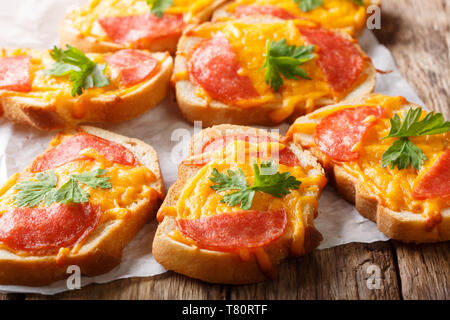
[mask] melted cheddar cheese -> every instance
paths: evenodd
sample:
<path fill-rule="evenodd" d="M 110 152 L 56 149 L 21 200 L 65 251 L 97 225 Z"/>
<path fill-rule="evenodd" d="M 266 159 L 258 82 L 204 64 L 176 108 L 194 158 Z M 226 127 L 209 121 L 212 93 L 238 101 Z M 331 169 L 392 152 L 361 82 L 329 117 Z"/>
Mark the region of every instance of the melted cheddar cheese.
<path fill-rule="evenodd" d="M 450 206 L 450 199 L 437 199 L 417 200 L 412 197 L 413 191 L 421 179 L 430 169 L 448 147 L 450 140 L 450 133 L 417 137 L 409 137 L 412 142 L 423 151 L 427 158 L 419 171 L 413 168 L 401 169 L 388 167 L 382 168 L 381 163 L 382 155 L 394 142 L 396 138 L 381 139 L 389 134 L 390 126 L 390 118 L 397 112 L 402 119 L 408 110 L 403 105 L 408 102 L 403 97 L 391 97 L 379 95 L 374 95 L 366 100 L 363 106 L 382 106 L 386 111 L 384 116 L 376 122 L 374 126 L 370 128 L 362 141 L 355 146 L 360 155 L 358 160 L 354 162 L 336 162 L 350 174 L 362 182 L 360 186 L 371 194 L 376 196 L 380 204 L 398 212 L 404 210 L 424 215 L 430 221 L 439 222 L 440 211 Z M 314 121 L 306 124 L 298 123 L 291 128 L 290 134 L 300 133 L 313 134 L 313 129 L 322 118 L 339 110 L 347 108 L 357 108 L 363 105 L 342 105 L 335 108 L 319 111 L 307 117 Z M 326 161 L 334 162 L 325 156 Z M 426 115 L 425 111 L 422 116 Z"/>
<path fill-rule="evenodd" d="M 227 39 L 237 56 L 240 67 L 239 75 L 249 77 L 259 96 L 251 99 L 243 99 L 233 102 L 234 105 L 242 107 L 252 107 L 262 105 L 272 105 L 277 106 L 281 104 L 281 108 L 275 108 L 270 115 L 274 122 L 280 122 L 292 114 L 296 108 L 304 108 L 303 113 L 313 111 L 315 107 L 314 102 L 322 98 L 326 98 L 338 101 L 347 95 L 350 89 L 345 92 L 335 92 L 327 81 L 317 61 L 319 55 L 301 66 L 312 80 L 300 78 L 296 80 L 284 78 L 281 90 L 277 94 L 265 81 L 265 71 L 262 67 L 266 58 L 266 40 L 277 41 L 285 39 L 289 45 L 306 45 L 305 40 L 298 29 L 298 26 L 316 26 L 313 22 L 294 20 L 266 23 L 248 23 L 238 20 L 219 23 L 202 25 L 187 32 L 187 36 L 206 38 L 210 38 L 216 34 L 221 34 Z M 205 90 L 196 90 L 196 95 L 209 102 L 210 98 Z M 184 77 L 188 80 L 188 74 L 174 74 L 173 82 Z M 354 86 L 361 82 L 362 78 Z"/>
<path fill-rule="evenodd" d="M 82 95 L 74 97 L 70 94 L 73 85 L 68 76 L 62 77 L 57 77 L 45 74 L 44 70 L 50 69 L 55 62 L 51 57 L 48 50 L 22 49 L 0 49 L 0 58 L 14 56 L 29 56 L 31 60 L 30 70 L 31 92 L 23 92 L 0 90 L 0 96 L 17 96 L 35 99 L 47 104 L 51 104 L 60 110 L 61 115 L 69 112 L 72 117 L 76 119 L 80 119 L 84 117 L 88 105 L 95 102 L 96 99 L 113 100 L 117 99 L 137 89 L 145 83 L 141 82 L 130 86 L 125 86 L 120 79 L 120 71 L 116 68 L 109 66 L 105 69 L 105 74 L 110 81 L 109 85 L 100 88 L 96 87 L 90 88 L 85 90 Z M 103 64 L 107 62 L 103 59 L 109 54 L 99 54 L 91 53 L 86 56 L 96 63 Z"/>
<path fill-rule="evenodd" d="M 57 189 L 68 181 L 70 175 L 85 173 L 99 168 L 107 170 L 106 176 L 110 177 L 111 189 L 93 188 L 83 184 L 81 185 L 82 189 L 89 193 L 89 203 L 100 208 L 101 214 L 99 224 L 112 220 L 127 219 L 138 208 L 144 203 L 153 201 L 163 196 L 160 193 L 150 186 L 157 179 L 154 173 L 146 167 L 141 165 L 131 166 L 123 165 L 111 162 L 93 149 L 88 148 L 81 151 L 80 154 L 95 160 L 76 160 L 55 168 L 51 169 L 56 175 L 58 179 L 57 184 Z M 15 208 L 15 198 L 19 191 L 13 188 L 19 183 L 26 181 L 37 181 L 36 174 L 28 170 L 13 175 L 0 190 L 0 217 L 6 212 Z M 59 144 L 59 137 L 52 140 L 51 145 Z M 83 243 L 78 243 L 74 250 L 81 247 Z M 45 206 L 42 202 L 37 208 L 42 208 Z M 27 255 L 26 251 L 23 255 Z"/>
<path fill-rule="evenodd" d="M 188 180 L 180 194 L 175 207 L 168 207 L 162 208 L 163 215 L 171 216 L 184 219 L 197 219 L 201 217 L 225 213 L 243 211 L 239 206 L 230 207 L 225 203 L 220 202 L 229 191 L 216 191 L 210 188 L 213 184 L 209 179 L 215 167 L 220 173 L 229 170 L 242 170 L 247 178 L 247 182 L 250 186 L 254 181 L 253 161 L 260 163 L 261 159 L 252 158 L 248 156 L 254 150 L 267 152 L 267 156 L 271 157 L 276 144 L 277 150 L 281 150 L 287 146 L 280 143 L 271 143 L 273 147 L 268 147 L 261 143 L 241 142 L 231 143 L 223 149 L 216 150 L 212 161 L 205 165 L 193 176 Z M 285 234 L 289 235 L 292 239 L 291 246 L 291 252 L 295 255 L 301 255 L 304 251 L 304 235 L 303 214 L 304 210 L 317 210 L 319 194 L 326 183 L 324 175 L 315 171 L 311 168 L 298 165 L 291 167 L 279 163 L 278 172 L 288 172 L 302 183 L 297 190 L 293 190 L 282 198 L 278 198 L 266 193 L 256 192 L 252 204 L 251 210 L 264 211 L 280 209 L 285 209 L 288 214 L 288 226 Z M 169 234 L 173 239 L 191 245 L 196 246 L 195 241 L 186 237 L 176 230 Z M 241 153 L 237 150 L 244 148 L 247 157 L 237 160 L 236 155 Z M 264 257 L 264 252 L 260 252 L 257 256 L 258 261 Z M 244 259 L 250 252 L 238 252 Z"/>
<path fill-rule="evenodd" d="M 369 4 L 369 1 L 365 1 L 365 6 L 360 6 L 349 0 L 324 0 L 322 5 L 310 11 L 306 12 L 302 11 L 297 3 L 292 0 L 237 0 L 227 7 L 227 12 L 234 13 L 237 7 L 243 5 L 251 5 L 272 6 L 283 9 L 296 16 L 308 19 L 312 21 L 320 23 L 323 27 L 333 29 L 342 29 L 352 35 L 363 28 L 366 20 L 366 8 Z"/>
<path fill-rule="evenodd" d="M 90 4 L 79 9 L 75 9 L 71 12 L 72 26 L 84 36 L 90 36 L 94 35 L 100 40 L 108 40 L 108 38 L 96 20 L 106 17 L 127 16 L 137 15 L 149 13 L 151 9 L 146 0 L 93 0 Z M 165 11 L 165 13 L 172 14 L 184 14 L 184 20 L 188 23 L 198 22 L 196 16 L 213 4 L 216 0 L 174 0 L 172 6 Z"/>

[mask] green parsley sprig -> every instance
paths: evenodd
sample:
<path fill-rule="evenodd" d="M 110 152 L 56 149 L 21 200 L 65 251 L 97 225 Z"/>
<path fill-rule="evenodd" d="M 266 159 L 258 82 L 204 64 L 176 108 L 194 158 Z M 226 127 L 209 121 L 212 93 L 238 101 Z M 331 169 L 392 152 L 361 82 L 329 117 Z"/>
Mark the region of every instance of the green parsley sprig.
<path fill-rule="evenodd" d="M 294 0 L 295 2 L 302 11 L 307 12 L 319 7 L 323 4 L 323 0 Z"/>
<path fill-rule="evenodd" d="M 36 207 L 42 200 L 47 206 L 54 202 L 56 194 L 57 177 L 53 171 L 38 173 L 36 177 L 38 181 L 26 181 L 19 184 L 14 188 L 21 191 L 18 194 L 15 198 L 15 202 L 17 206 L 22 207 Z"/>
<path fill-rule="evenodd" d="M 301 183 L 293 176 L 291 176 L 289 172 L 279 173 L 277 164 L 272 161 L 267 162 L 262 162 L 259 168 L 257 163 L 253 164 L 254 176 L 254 182 L 252 186 L 248 185 L 244 172 L 240 169 L 235 171 L 229 169 L 226 173 L 221 173 L 215 168 L 213 168 L 212 176 L 208 179 L 215 184 L 210 187 L 216 191 L 238 190 L 225 195 L 221 202 L 226 203 L 230 206 L 235 206 L 239 204 L 243 210 L 250 210 L 255 192 L 261 192 L 270 194 L 276 197 L 281 198 L 299 187 Z M 269 172 L 275 172 L 274 174 L 268 175 L 261 175 L 260 168 L 265 169 Z"/>
<path fill-rule="evenodd" d="M 111 189 L 110 177 L 104 176 L 107 172 L 105 169 L 96 169 L 90 172 L 75 175 L 71 175 L 68 181 L 57 190 L 57 175 L 52 171 L 45 172 L 37 174 L 37 181 L 26 181 L 19 184 L 14 189 L 20 190 L 15 198 L 15 202 L 18 207 L 34 207 L 40 204 L 42 200 L 47 207 L 55 202 L 62 203 L 81 203 L 88 202 L 90 195 L 80 187 L 79 183 L 87 185 L 93 188 Z"/>
<path fill-rule="evenodd" d="M 105 73 L 106 64 L 99 64 L 92 61 L 82 52 L 76 48 L 68 45 L 65 51 L 55 46 L 50 52 L 50 56 L 56 61 L 50 69 L 45 70 L 45 74 L 57 77 L 69 76 L 69 79 L 73 84 L 71 92 L 72 96 L 81 95 L 85 89 L 96 87 L 102 87 L 107 86 L 110 82 Z"/>
<path fill-rule="evenodd" d="M 161 18 L 165 10 L 166 10 L 172 6 L 173 4 L 173 0 L 147 0 L 147 4 L 150 5 L 151 9 L 151 13 L 155 15 L 160 18 Z"/>
<path fill-rule="evenodd" d="M 414 109 L 410 108 L 402 121 L 399 115 L 395 114 L 390 120 L 391 127 L 388 135 L 382 139 L 393 138 L 399 138 L 386 151 L 382 157 L 382 168 L 390 165 L 392 169 L 396 167 L 399 169 L 406 169 L 411 166 L 416 169 L 419 170 L 427 158 L 420 148 L 413 144 L 409 139 L 409 137 L 432 135 L 445 133 L 450 131 L 450 122 L 445 121 L 441 113 L 436 113 L 430 112 L 421 120 L 419 120 L 422 114 L 422 108 L 418 108 Z"/>
<path fill-rule="evenodd" d="M 266 46 L 266 57 L 265 62 L 262 68 L 266 68 L 265 75 L 265 82 L 273 88 L 277 93 L 283 84 L 283 80 L 282 75 L 288 79 L 294 80 L 298 80 L 298 76 L 304 79 L 311 79 L 307 74 L 300 66 L 306 62 L 314 58 L 314 45 L 309 45 L 293 46 L 287 45 L 286 40 L 284 39 L 278 41 L 272 41 L 268 40 Z"/>

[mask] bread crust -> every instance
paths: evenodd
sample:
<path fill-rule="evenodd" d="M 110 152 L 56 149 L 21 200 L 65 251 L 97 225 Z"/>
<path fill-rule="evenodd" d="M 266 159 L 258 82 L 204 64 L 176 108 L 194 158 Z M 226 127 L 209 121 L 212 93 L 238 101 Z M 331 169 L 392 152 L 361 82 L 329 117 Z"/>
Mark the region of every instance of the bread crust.
<path fill-rule="evenodd" d="M 364 188 L 364 184 L 345 170 L 338 162 L 331 162 L 325 159 L 324 155 L 319 151 L 312 147 L 312 136 L 304 134 L 294 134 L 293 138 L 295 143 L 311 151 L 318 160 L 323 165 L 329 181 L 333 182 L 338 192 L 343 198 L 351 203 L 355 204 L 356 210 L 363 216 L 377 223 L 378 229 L 388 237 L 408 243 L 430 243 L 450 240 L 450 208 L 447 208 L 441 212 L 442 220 L 432 231 L 427 231 L 425 226 L 427 220 L 423 215 L 407 211 L 396 212 L 381 204 L 375 195 L 370 193 Z M 339 105 L 363 104 L 370 95 L 326 107 L 321 109 L 321 112 L 327 109 L 332 109 Z M 294 124 L 311 122 L 307 115 L 299 118 Z M 410 103 L 408 103 L 401 108 L 416 108 L 420 106 Z"/>
<path fill-rule="evenodd" d="M 153 53 L 152 55 L 161 62 L 161 67 L 157 74 L 137 85 L 135 89 L 121 96 L 106 93 L 91 98 L 85 112 L 83 118 L 76 118 L 72 116 L 73 103 L 69 108 L 67 105 L 61 106 L 53 101 L 49 102 L 42 99 L 11 95 L 3 96 L 0 95 L 0 111 L 6 119 L 18 123 L 29 125 L 44 131 L 57 130 L 73 127 L 80 123 L 90 123 L 99 122 L 112 123 L 126 121 L 137 117 L 144 113 L 158 104 L 167 94 L 168 89 L 173 66 L 172 57 L 167 53 Z"/>
<path fill-rule="evenodd" d="M 125 44 L 116 43 L 111 41 L 101 41 L 93 36 L 83 36 L 77 29 L 73 27 L 73 12 L 68 12 L 65 16 L 59 30 L 59 43 L 61 47 L 69 44 L 76 47 L 84 52 L 91 52 L 104 53 L 116 51 L 130 47 Z M 163 52 L 167 51 L 174 54 L 176 51 L 178 41 L 182 33 L 181 33 L 168 36 L 156 38 L 146 41 L 141 41 L 137 47 L 139 49 L 146 49 L 153 52 Z M 214 11 L 227 0 L 216 0 L 215 2 L 198 13 L 195 19 L 196 22 L 200 23 L 209 19 Z"/>
<path fill-rule="evenodd" d="M 179 108 L 185 119 L 190 122 L 201 121 L 205 127 L 227 123 L 239 125 L 261 125 L 272 126 L 280 123 L 270 118 L 270 114 L 282 107 L 282 103 L 270 104 L 244 108 L 225 104 L 216 100 L 206 101 L 195 94 L 196 86 L 190 81 L 185 79 L 177 80 L 176 78 L 175 83 L 176 96 Z M 174 65 L 174 74 L 183 74 L 187 73 L 187 65 L 186 56 L 195 45 L 200 42 L 203 38 L 189 36 L 188 30 L 180 39 Z M 354 88 L 345 98 L 345 100 L 372 92 L 375 88 L 376 80 L 376 70 L 372 64 L 369 62 L 359 78 L 366 77 L 365 81 Z M 276 18 L 260 16 L 241 19 L 239 20 L 251 23 L 277 22 L 284 21 Z M 305 114 L 306 102 L 298 103 L 293 113 L 287 120 L 293 120 L 299 116 Z M 315 101 L 315 107 L 318 108 L 334 103 L 334 100 L 327 98 L 322 98 Z M 345 37 L 351 39 L 351 37 L 342 31 L 338 31 Z M 364 54 L 358 44 L 357 46 L 359 51 Z"/>
<path fill-rule="evenodd" d="M 153 218 L 164 195 L 164 188 L 157 154 L 152 147 L 139 140 L 126 137 L 100 129 L 86 126 L 80 128 L 88 133 L 120 144 L 126 147 L 134 154 L 141 164 L 152 170 L 157 180 L 149 186 L 155 189 L 155 197 L 149 199 L 136 205 L 134 212 L 124 219 L 110 221 L 98 226 L 87 238 L 79 251 L 75 253 L 71 252 L 62 260 L 57 260 L 57 255 L 37 256 L 22 256 L 6 249 L 0 249 L 0 283 L 7 285 L 43 286 L 68 277 L 67 267 L 74 264 L 80 268 L 82 275 L 93 276 L 105 273 L 111 270 L 120 263 L 123 249 L 135 236 L 143 226 Z M 75 133 L 71 129 L 68 133 Z"/>
<path fill-rule="evenodd" d="M 263 281 L 276 276 L 276 265 L 282 260 L 293 255 L 289 248 L 291 243 L 291 235 L 286 234 L 264 248 L 275 268 L 269 272 L 262 271 L 253 253 L 248 261 L 241 259 L 238 254 L 201 249 L 176 241 L 168 235 L 175 227 L 175 218 L 170 216 L 164 216 L 163 220 L 158 227 L 153 244 L 153 254 L 156 260 L 165 267 L 190 277 L 213 283 L 236 284 L 245 284 Z M 269 133 L 265 130 L 247 127 L 231 125 L 218 125 L 204 130 L 192 138 L 191 142 L 190 155 L 193 155 L 195 151 L 211 139 L 225 134 L 238 133 L 269 135 L 280 138 L 277 134 Z M 201 167 L 190 164 L 182 163 L 179 167 L 178 179 L 170 189 L 160 209 L 159 215 L 164 207 L 175 206 L 179 196 L 188 179 L 196 174 Z M 313 221 L 318 212 L 308 203 L 303 209 L 303 222 L 305 229 L 304 249 L 303 254 L 309 253 L 317 247 L 322 239 L 320 232 L 313 226 Z M 307 165 L 312 167 L 315 173 L 323 174 L 323 170 L 309 152 L 296 148 L 292 143 L 288 146 L 301 156 L 302 167 Z M 318 198 L 319 194 L 313 195 Z"/>

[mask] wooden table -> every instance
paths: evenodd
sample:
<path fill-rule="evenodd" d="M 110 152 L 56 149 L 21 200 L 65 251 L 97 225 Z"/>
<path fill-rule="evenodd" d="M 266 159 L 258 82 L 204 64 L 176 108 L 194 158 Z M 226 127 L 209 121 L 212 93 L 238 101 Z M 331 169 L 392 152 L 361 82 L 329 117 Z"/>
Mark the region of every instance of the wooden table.
<path fill-rule="evenodd" d="M 211 285 L 170 272 L 156 277 L 119 280 L 108 284 L 87 286 L 81 290 L 64 293 L 52 297 L 18 294 L 0 295 L 0 299 L 257 299 L 450 299 L 450 242 L 428 245 L 408 245 L 393 241 L 368 244 L 354 243 L 324 250 L 317 250 L 305 257 L 284 262 L 280 266 L 278 280 L 254 285 L 238 286 Z M 450 32 L 449 28 L 450 4 L 447 0 L 383 0 L 382 29 L 376 32 L 378 39 L 391 50 L 400 70 L 428 107 L 443 113 L 446 119 L 450 119 L 450 57 Z M 381 271 L 381 289 L 367 289 L 367 268 L 370 264 L 378 266 Z"/>

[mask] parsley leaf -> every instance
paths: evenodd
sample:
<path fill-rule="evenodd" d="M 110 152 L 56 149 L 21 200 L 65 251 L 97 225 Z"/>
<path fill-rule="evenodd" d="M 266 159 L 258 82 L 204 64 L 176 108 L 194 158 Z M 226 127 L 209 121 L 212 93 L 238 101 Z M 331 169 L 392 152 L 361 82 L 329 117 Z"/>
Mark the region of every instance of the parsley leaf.
<path fill-rule="evenodd" d="M 351 0 L 351 1 L 360 6 L 364 6 L 364 4 L 363 0 Z"/>
<path fill-rule="evenodd" d="M 72 88 L 71 92 L 72 96 L 80 95 L 83 93 L 83 89 L 88 89 L 94 87 L 104 87 L 110 83 L 108 78 L 106 77 L 105 72 L 106 64 L 98 64 L 89 59 L 84 53 L 74 47 L 67 45 L 67 49 L 63 50 L 55 46 L 50 52 L 50 56 L 56 61 L 50 69 L 45 70 L 46 74 L 58 77 L 69 76 L 69 79 L 72 83 Z"/>
<path fill-rule="evenodd" d="M 57 177 L 53 171 L 48 172 L 40 173 L 36 176 L 38 181 L 27 181 L 20 183 L 13 189 L 20 190 L 15 198 L 15 202 L 18 207 L 36 207 L 42 200 L 46 205 L 50 205 L 54 201 L 57 181 Z"/>
<path fill-rule="evenodd" d="M 450 122 L 445 121 L 441 113 L 436 113 L 430 112 L 421 120 L 419 120 L 423 112 L 422 108 L 418 108 L 414 109 L 410 108 L 407 112 L 402 122 L 400 117 L 397 113 L 390 120 L 391 127 L 388 135 L 382 139 L 399 137 L 400 138 L 391 145 L 382 156 L 382 167 L 386 167 L 390 164 L 391 168 L 406 169 L 410 167 L 410 165 L 418 170 L 427 158 L 423 152 L 408 139 L 408 137 L 430 135 L 446 133 L 450 131 Z"/>
<path fill-rule="evenodd" d="M 93 188 L 111 189 L 110 177 L 100 177 L 108 172 L 102 169 L 96 169 L 92 171 L 75 175 L 71 175 L 69 179 L 64 185 L 57 189 L 57 179 L 56 174 L 52 171 L 37 174 L 38 181 L 26 181 L 16 186 L 14 189 L 21 190 L 14 199 L 17 206 L 22 207 L 26 206 L 31 207 L 38 206 L 42 200 L 47 207 L 55 202 L 64 203 L 83 203 L 88 201 L 90 195 L 80 187 L 79 183 L 85 184 Z"/>
<path fill-rule="evenodd" d="M 240 169 L 236 171 L 231 170 L 227 170 L 226 174 L 220 172 L 215 168 L 213 168 L 212 176 L 208 179 L 214 183 L 211 187 L 215 191 L 238 190 L 225 195 L 221 202 L 226 203 L 230 206 L 235 206 L 240 203 L 242 210 L 250 210 L 255 192 L 262 192 L 270 194 L 276 197 L 281 198 L 285 195 L 289 194 L 292 190 L 298 189 L 301 183 L 293 176 L 291 176 L 289 172 L 281 173 L 278 172 L 278 167 L 273 161 L 261 162 L 260 168 L 255 162 L 253 166 L 255 176 L 252 187 L 247 184 L 244 172 Z M 260 169 L 266 169 L 277 173 L 269 175 L 261 175 Z"/>
<path fill-rule="evenodd" d="M 322 5 L 323 4 L 323 0 L 294 0 L 302 11 L 307 12 L 312 10 Z"/>
<path fill-rule="evenodd" d="M 265 62 L 262 68 L 266 68 L 265 75 L 265 82 L 271 86 L 277 93 L 283 84 L 282 74 L 288 79 L 294 80 L 298 80 L 298 76 L 305 79 L 311 79 L 307 74 L 300 66 L 304 63 L 314 58 L 314 46 L 312 45 L 291 46 L 287 45 L 286 40 L 284 39 L 278 41 L 267 41 L 266 57 Z"/>
<path fill-rule="evenodd" d="M 172 6 L 173 4 L 173 0 L 147 0 L 147 4 L 151 6 L 151 13 L 157 16 L 157 17 L 161 18 L 165 10 L 166 10 Z"/>
<path fill-rule="evenodd" d="M 443 115 L 440 113 L 429 112 L 423 119 L 419 121 L 422 114 L 422 108 L 418 108 L 414 109 L 410 108 L 407 112 L 403 121 L 402 122 L 398 114 L 395 114 L 393 118 L 390 119 L 391 127 L 389 135 L 384 138 L 399 137 L 421 136 L 445 133 L 450 131 L 450 122 L 444 120 Z"/>
<path fill-rule="evenodd" d="M 71 178 L 57 191 L 56 196 L 56 202 L 65 203 L 84 203 L 89 201 L 89 194 L 81 188 L 75 179 Z"/>
<path fill-rule="evenodd" d="M 396 140 L 388 150 L 383 154 L 382 159 L 382 167 L 384 168 L 390 164 L 393 170 L 397 165 L 398 169 L 406 169 L 410 167 L 410 165 L 418 170 L 423 163 L 427 158 L 423 152 L 416 146 L 406 137 L 401 137 L 400 139 Z"/>
<path fill-rule="evenodd" d="M 95 169 L 93 171 L 71 176 L 72 179 L 79 182 L 87 185 L 93 188 L 111 189 L 110 177 L 99 177 L 107 173 L 107 171 L 103 169 Z"/>

